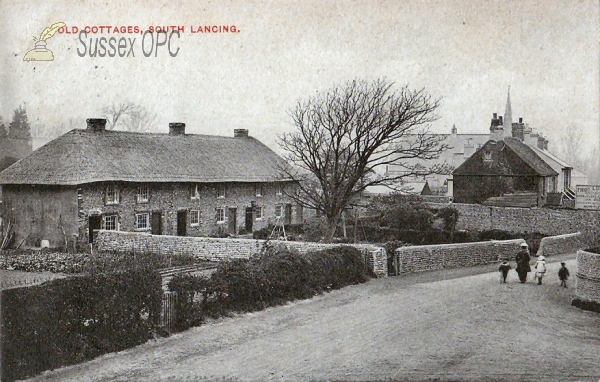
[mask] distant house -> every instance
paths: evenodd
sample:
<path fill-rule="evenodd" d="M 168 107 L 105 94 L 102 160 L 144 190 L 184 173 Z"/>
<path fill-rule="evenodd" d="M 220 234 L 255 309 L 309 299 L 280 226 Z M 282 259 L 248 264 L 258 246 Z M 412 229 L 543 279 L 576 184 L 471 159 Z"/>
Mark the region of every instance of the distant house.
<path fill-rule="evenodd" d="M 501 120 L 494 115 L 492 122 L 490 140 L 483 145 L 479 150 L 453 171 L 453 198 L 456 203 L 481 203 L 492 197 L 497 197 L 507 194 L 532 194 L 536 205 L 544 205 L 548 193 L 555 193 L 559 191 L 559 173 L 542 158 L 540 152 L 526 144 L 519 138 L 508 137 L 503 135 L 502 129 L 498 129 Z"/>
<path fill-rule="evenodd" d="M 82 243 L 92 242 L 94 229 L 146 232 L 155 234 L 201 236 L 255 231 L 279 219 L 286 223 L 302 222 L 302 208 L 293 204 L 284 192 L 297 184 L 279 178 L 282 159 L 264 144 L 248 135 L 248 129 L 235 129 L 233 137 L 187 134 L 183 123 L 169 123 L 169 134 L 143 133 L 105 130 L 106 119 L 88 119 L 86 130 L 73 130 L 48 143 L 0 173 L 0 183 L 3 193 L 3 217 L 15 220 L 14 225 L 17 243 L 24 241 L 26 245 L 36 245 L 41 240 L 49 240 L 52 246 L 59 246 L 72 240 Z"/>

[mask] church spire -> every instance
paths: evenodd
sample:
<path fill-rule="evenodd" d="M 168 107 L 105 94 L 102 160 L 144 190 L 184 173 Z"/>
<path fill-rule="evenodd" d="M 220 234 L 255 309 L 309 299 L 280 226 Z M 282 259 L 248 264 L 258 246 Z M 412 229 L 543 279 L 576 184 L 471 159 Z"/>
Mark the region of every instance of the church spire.
<path fill-rule="evenodd" d="M 504 136 L 507 137 L 511 137 L 512 135 L 512 114 L 510 98 L 510 85 L 508 88 L 508 92 L 505 110 L 504 115 Z"/>

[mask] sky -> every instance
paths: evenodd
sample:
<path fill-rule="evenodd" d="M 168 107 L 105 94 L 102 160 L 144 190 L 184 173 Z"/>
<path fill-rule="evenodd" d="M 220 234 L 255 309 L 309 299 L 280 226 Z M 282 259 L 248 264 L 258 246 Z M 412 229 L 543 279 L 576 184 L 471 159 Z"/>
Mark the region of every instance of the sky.
<path fill-rule="evenodd" d="M 355 78 L 374 79 L 384 77 L 400 86 L 425 90 L 442 102 L 431 130 L 447 134 L 455 123 L 459 133 L 488 133 L 492 112 L 503 114 L 509 85 L 514 122 L 519 117 L 549 138 L 551 147 L 568 129 L 579 128 L 586 138 L 584 150 L 594 150 L 600 143 L 600 35 L 599 28 L 600 4 L 599 0 L 461 0 L 433 1 L 411 0 L 373 1 L 145 1 L 0 1 L 1 85 L 0 114 L 8 124 L 16 107 L 25 103 L 30 123 L 52 126 L 74 119 L 84 129 L 86 118 L 99 117 L 102 107 L 121 102 L 134 102 L 156 113 L 157 132 L 168 132 L 168 122 L 186 122 L 186 132 L 232 136 L 234 128 L 243 128 L 277 151 L 276 137 L 294 128 L 288 112 L 300 100 Z M 151 26 L 184 26 L 181 36 L 172 35 L 172 51 L 179 50 L 173 58 L 166 47 L 151 44 L 149 33 L 89 33 L 87 38 L 71 31 L 96 26 L 137 26 L 143 32 Z M 133 57 L 91 57 L 83 48 L 100 37 L 133 40 Z M 68 27 L 46 41 L 54 56 L 54 61 L 22 61 L 46 26 L 63 21 Z M 199 26 L 235 26 L 237 33 L 198 33 Z M 154 46 L 153 54 L 145 58 L 141 39 L 147 53 Z"/>

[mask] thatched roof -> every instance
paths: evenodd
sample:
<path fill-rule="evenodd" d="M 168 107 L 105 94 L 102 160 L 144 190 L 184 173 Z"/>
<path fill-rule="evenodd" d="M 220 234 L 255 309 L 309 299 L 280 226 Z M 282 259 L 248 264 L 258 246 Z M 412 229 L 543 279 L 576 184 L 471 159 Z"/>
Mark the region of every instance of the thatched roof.
<path fill-rule="evenodd" d="M 283 159 L 257 139 L 250 137 L 230 137 L 189 134 L 174 135 L 150 133 L 138 133 L 119 131 L 92 131 L 75 129 L 48 143 L 3 171 L 0 175 L 0 184 L 25 184 L 74 185 L 100 181 L 165 182 L 268 182 L 280 179 L 279 166 L 283 165 Z"/>

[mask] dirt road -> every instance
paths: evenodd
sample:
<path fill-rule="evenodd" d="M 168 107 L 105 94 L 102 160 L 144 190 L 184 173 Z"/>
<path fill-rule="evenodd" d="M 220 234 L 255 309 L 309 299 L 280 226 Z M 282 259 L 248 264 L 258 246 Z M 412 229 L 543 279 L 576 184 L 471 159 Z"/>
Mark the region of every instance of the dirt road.
<path fill-rule="evenodd" d="M 558 263 L 551 263 L 544 285 L 536 286 L 530 278 L 527 284 L 519 284 L 515 272 L 511 271 L 508 284 L 501 284 L 494 265 L 464 270 L 431 272 L 371 281 L 366 284 L 348 287 L 313 299 L 219 321 L 119 353 L 107 355 L 86 363 L 46 373 L 35 380 L 66 381 L 218 380 L 223 381 L 401 380 L 572 381 L 600 381 L 600 314 L 582 311 L 570 305 L 574 282 L 570 279 L 570 290 L 559 287 L 557 277 Z M 576 271 L 576 261 L 568 260 L 572 276 Z"/>

